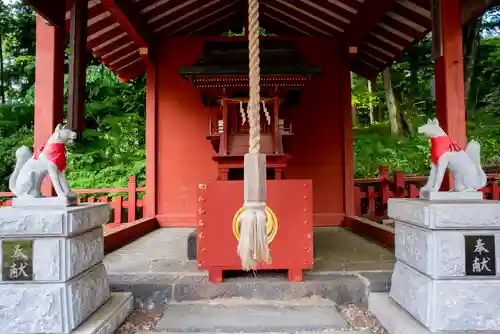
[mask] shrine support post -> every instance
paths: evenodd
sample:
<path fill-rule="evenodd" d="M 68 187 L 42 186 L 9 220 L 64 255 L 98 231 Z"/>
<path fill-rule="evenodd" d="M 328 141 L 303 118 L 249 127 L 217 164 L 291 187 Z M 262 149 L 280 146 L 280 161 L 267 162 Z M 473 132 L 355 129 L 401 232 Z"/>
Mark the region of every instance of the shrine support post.
<path fill-rule="evenodd" d="M 144 217 L 155 217 L 157 213 L 157 165 L 158 161 L 157 156 L 158 155 L 157 150 L 157 95 L 158 87 L 156 66 L 152 64 L 148 64 L 146 70 L 146 190 L 144 210 Z"/>
<path fill-rule="evenodd" d="M 461 0 L 434 0 L 434 6 L 440 6 L 440 9 L 434 11 L 434 29 L 433 33 L 436 39 L 437 45 L 434 50 L 435 54 L 436 110 L 437 117 L 441 126 L 448 135 L 462 147 L 465 148 L 466 142 L 466 115 L 464 81 L 463 52 L 462 45 Z M 447 189 L 452 186 L 452 180 L 450 175 L 448 174 L 442 186 Z"/>
<path fill-rule="evenodd" d="M 87 28 L 88 2 L 85 0 L 72 0 L 70 7 L 70 37 L 69 41 L 70 53 L 69 65 L 68 86 L 68 125 L 73 131 L 77 132 L 79 137 L 85 128 L 85 110 L 86 88 L 87 43 Z"/>
<path fill-rule="evenodd" d="M 37 150 L 45 143 L 52 134 L 57 124 L 63 122 L 64 116 L 64 69 L 65 47 L 65 32 L 61 29 L 51 25 L 45 21 L 46 20 L 37 14 L 36 21 L 36 58 L 35 81 L 35 100 L 34 123 L 34 149 Z M 47 196 L 52 195 L 52 186 L 49 180 L 45 181 L 42 187 L 42 193 Z"/>
<path fill-rule="evenodd" d="M 346 56 L 346 62 L 340 73 L 340 99 L 342 103 L 342 109 L 343 149 L 343 162 L 344 196 L 344 213 L 346 217 L 353 216 L 355 215 L 355 204 L 354 155 L 354 149 L 352 129 L 352 114 L 351 83 L 351 78 L 352 78 L 348 64 L 348 60 Z"/>

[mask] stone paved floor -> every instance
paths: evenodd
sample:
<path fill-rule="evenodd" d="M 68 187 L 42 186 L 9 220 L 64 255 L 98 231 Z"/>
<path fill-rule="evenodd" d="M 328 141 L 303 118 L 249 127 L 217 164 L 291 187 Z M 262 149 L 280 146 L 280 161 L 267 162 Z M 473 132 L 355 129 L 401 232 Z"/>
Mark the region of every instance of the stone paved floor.
<path fill-rule="evenodd" d="M 170 275 L 174 276 L 201 275 L 206 275 L 205 272 L 198 271 L 196 261 L 187 260 L 186 239 L 192 228 L 161 228 L 106 256 L 104 261 L 109 275 L 159 276 Z M 385 270 L 392 270 L 394 261 L 394 255 L 392 251 L 342 228 L 330 227 L 322 227 L 314 229 L 315 255 L 315 262 L 313 272 L 352 271 L 356 272 Z"/>

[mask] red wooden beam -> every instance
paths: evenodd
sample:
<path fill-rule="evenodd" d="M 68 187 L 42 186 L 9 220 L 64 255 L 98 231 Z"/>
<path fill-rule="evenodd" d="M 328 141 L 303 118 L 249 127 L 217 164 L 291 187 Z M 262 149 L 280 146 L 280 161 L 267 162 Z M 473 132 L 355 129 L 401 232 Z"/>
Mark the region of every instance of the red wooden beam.
<path fill-rule="evenodd" d="M 34 148 L 36 152 L 47 140 L 52 134 L 57 124 L 63 122 L 64 116 L 64 69 L 65 47 L 65 37 L 64 26 L 60 28 L 53 26 L 47 24 L 44 17 L 37 15 L 36 20 L 36 56 L 35 79 L 34 140 Z M 47 196 L 52 196 L 52 186 L 50 182 L 44 182 L 42 189 L 43 194 Z M 63 19 L 64 17 L 64 12 L 61 13 Z"/>
<path fill-rule="evenodd" d="M 437 59 L 435 63 L 436 91 L 436 114 L 445 132 L 463 148 L 466 144 L 466 113 L 465 102 L 464 79 L 463 54 L 462 43 L 461 8 L 460 0 L 441 0 L 441 15 L 438 19 L 441 23 L 442 56 Z M 449 174 L 445 180 L 444 189 L 452 186 L 452 180 Z"/>
<path fill-rule="evenodd" d="M 23 0 L 22 2 L 31 8 L 52 25 L 60 29 L 64 29 L 65 25 L 64 25 L 66 9 L 66 1 L 62 0 L 53 0 L 49 1 L 45 0 Z"/>
<path fill-rule="evenodd" d="M 68 81 L 68 124 L 70 128 L 80 134 L 84 131 L 86 90 L 86 74 L 87 36 L 87 24 L 88 4 L 87 0 L 72 0 L 70 10 L 70 39 L 69 43 L 70 51 L 70 59 Z"/>
<path fill-rule="evenodd" d="M 113 251 L 151 232 L 157 228 L 157 220 L 153 217 L 148 217 L 135 221 L 124 224 L 112 229 L 104 235 L 104 251 L 106 255 Z"/>
<path fill-rule="evenodd" d="M 145 62 L 143 62 L 139 61 L 117 72 L 118 79 L 122 82 L 126 82 L 140 75 L 146 70 L 146 66 Z"/>
<path fill-rule="evenodd" d="M 262 22 L 262 26 L 270 33 L 276 34 L 280 36 L 301 36 L 309 34 L 314 34 L 306 30 L 302 30 L 302 29 L 291 24 L 278 18 L 280 21 L 277 20 L 274 15 L 266 12 L 267 11 L 262 11 L 260 21 Z M 272 15 L 273 17 L 267 16 Z"/>
<path fill-rule="evenodd" d="M 140 17 L 136 9 L 131 2 L 122 0 L 103 0 L 102 3 L 103 8 L 109 11 L 114 19 L 119 23 L 122 28 L 137 45 L 140 48 L 149 47 L 151 40 L 151 35 L 149 30 Z"/>
<path fill-rule="evenodd" d="M 366 78 L 372 80 L 376 79 L 377 75 L 377 70 L 376 70 L 358 59 L 354 56 L 350 56 L 350 66 L 351 70 L 357 74 Z"/>
<path fill-rule="evenodd" d="M 340 68 L 340 97 L 342 114 L 343 152 L 343 176 L 344 180 L 343 184 L 344 198 L 344 214 L 347 216 L 351 216 L 355 214 L 355 203 L 354 162 L 354 149 L 352 125 L 352 109 L 351 86 L 351 74 L 349 68 L 349 59 L 346 54 L 342 59 L 342 64 Z"/>
<path fill-rule="evenodd" d="M 157 130 L 158 129 L 157 122 L 158 116 L 157 107 L 158 103 L 157 94 L 158 89 L 157 74 L 157 68 L 151 64 L 146 66 L 146 191 L 144 209 L 144 217 L 155 217 L 157 213 L 157 165 L 158 161 L 157 156 L 157 139 L 158 135 Z"/>
<path fill-rule="evenodd" d="M 346 30 L 346 40 L 349 45 L 356 46 L 363 41 L 363 40 L 376 25 L 391 8 L 394 4 L 396 0 L 365 0 L 355 18 L 350 24 L 348 30 Z"/>
<path fill-rule="evenodd" d="M 187 22 L 183 20 L 176 23 L 168 27 L 166 31 L 173 35 L 190 35 L 194 34 L 198 35 L 209 28 L 223 26 L 227 26 L 226 23 L 232 26 L 234 17 L 238 14 L 239 10 L 237 6 L 242 3 L 239 1 L 231 0 L 221 4 L 221 8 L 207 8 L 204 10 L 197 13 L 197 17 L 194 17 Z M 224 33 L 223 29 L 220 33 Z"/>

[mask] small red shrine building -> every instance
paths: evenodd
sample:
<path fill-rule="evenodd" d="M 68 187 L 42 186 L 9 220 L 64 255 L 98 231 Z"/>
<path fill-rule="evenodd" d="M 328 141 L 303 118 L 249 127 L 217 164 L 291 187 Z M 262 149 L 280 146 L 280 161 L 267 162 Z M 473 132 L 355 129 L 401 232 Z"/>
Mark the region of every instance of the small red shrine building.
<path fill-rule="evenodd" d="M 38 14 L 35 101 L 35 146 L 39 146 L 49 137 L 55 125 L 63 119 L 63 73 L 65 50 L 65 36 L 69 33 L 71 50 L 69 85 L 68 122 L 73 129 L 84 132 L 85 56 L 88 50 L 125 82 L 146 72 L 147 82 L 146 123 L 146 184 L 145 217 L 155 217 L 160 227 L 197 226 L 200 186 L 218 180 L 239 180 L 246 135 L 239 105 L 245 102 L 248 71 L 242 45 L 246 45 L 246 37 L 221 37 L 226 30 L 241 31 L 247 20 L 247 2 L 237 0 L 25 0 Z M 433 26 L 435 40 L 437 115 L 446 132 L 462 146 L 465 142 L 465 116 L 461 25 L 479 14 L 496 1 L 452 0 L 262 0 L 260 6 L 261 26 L 274 36 L 262 37 L 261 50 L 263 71 L 261 85 L 263 103 L 269 113 L 269 120 L 262 116 L 263 135 L 262 146 L 267 156 L 270 179 L 306 179 L 312 182 L 312 225 L 317 226 L 342 226 L 346 217 L 354 214 L 354 174 L 350 71 L 371 79 L 401 56 L 404 49 L 427 34 Z M 293 66 L 304 66 L 293 72 Z"/>

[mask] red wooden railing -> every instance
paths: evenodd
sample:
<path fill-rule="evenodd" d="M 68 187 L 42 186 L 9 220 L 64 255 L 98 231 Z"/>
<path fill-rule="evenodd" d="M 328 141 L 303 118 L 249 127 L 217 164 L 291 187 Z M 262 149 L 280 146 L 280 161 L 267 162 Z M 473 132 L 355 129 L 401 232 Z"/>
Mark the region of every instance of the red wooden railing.
<path fill-rule="evenodd" d="M 379 221 L 387 217 L 387 205 L 388 199 L 392 197 L 401 198 L 418 198 L 420 188 L 424 185 L 427 180 L 427 176 L 408 176 L 401 172 L 394 172 L 391 178 L 388 167 L 380 167 L 378 178 L 355 179 L 356 216 L 366 216 L 372 220 Z M 500 185 L 498 181 L 500 178 L 500 174 L 488 174 L 488 185 L 480 190 L 485 194 L 484 199 L 500 200 Z"/>
<path fill-rule="evenodd" d="M 113 228 L 125 223 L 133 222 L 139 219 L 143 218 L 143 209 L 144 203 L 142 198 L 145 191 L 145 187 L 136 187 L 136 176 L 130 176 L 128 180 L 128 186 L 125 188 L 111 188 L 89 189 L 72 189 L 78 196 L 78 203 L 107 203 L 112 211 L 111 221 L 105 226 L 108 228 Z M 15 195 L 10 192 L 0 192 L 0 206 L 10 206 L 12 201 L 11 199 Z"/>

